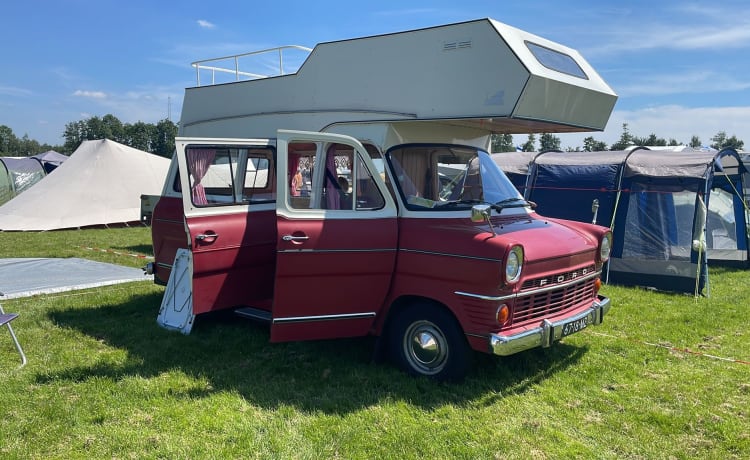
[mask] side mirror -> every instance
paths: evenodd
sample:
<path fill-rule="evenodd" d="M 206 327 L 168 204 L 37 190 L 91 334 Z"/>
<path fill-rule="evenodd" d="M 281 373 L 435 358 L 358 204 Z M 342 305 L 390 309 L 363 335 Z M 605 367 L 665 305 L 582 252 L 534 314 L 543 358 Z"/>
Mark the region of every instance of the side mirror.
<path fill-rule="evenodd" d="M 496 233 L 492 224 L 490 220 L 491 212 L 491 206 L 487 204 L 478 204 L 471 207 L 471 221 L 477 223 L 481 222 L 485 222 L 489 225 L 494 237 Z"/>

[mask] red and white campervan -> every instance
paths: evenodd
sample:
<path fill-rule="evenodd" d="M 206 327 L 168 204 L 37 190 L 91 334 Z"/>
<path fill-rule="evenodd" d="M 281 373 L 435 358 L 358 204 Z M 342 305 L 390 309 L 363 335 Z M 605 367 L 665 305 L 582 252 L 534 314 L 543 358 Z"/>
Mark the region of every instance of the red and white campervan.
<path fill-rule="evenodd" d="M 488 154 L 492 133 L 559 132 L 603 129 L 617 97 L 576 51 L 489 19 L 457 24 L 317 45 L 296 72 L 263 78 L 236 70 L 236 81 L 187 88 L 172 167 L 152 217 L 155 281 L 167 285 L 158 323 L 188 333 L 197 314 L 226 309 L 269 323 L 273 342 L 375 335 L 379 343 L 406 372 L 441 379 L 456 379 L 466 374 L 474 350 L 504 356 L 535 347 L 548 347 L 565 336 L 602 322 L 611 302 L 599 294 L 601 272 L 613 241 L 609 228 L 542 217 L 521 196 Z M 196 62 L 198 73 L 217 66 Z"/>

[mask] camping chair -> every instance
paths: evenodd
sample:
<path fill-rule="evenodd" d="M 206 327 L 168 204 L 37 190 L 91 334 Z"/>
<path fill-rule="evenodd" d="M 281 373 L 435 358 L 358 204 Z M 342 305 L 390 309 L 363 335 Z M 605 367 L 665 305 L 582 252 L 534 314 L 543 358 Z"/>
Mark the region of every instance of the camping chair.
<path fill-rule="evenodd" d="M 0 306 L 0 327 L 6 325 L 15 344 L 15 346 L 19 353 L 21 358 L 22 363 L 20 367 L 23 367 L 27 363 L 27 359 L 13 330 L 10 323 L 19 316 L 17 313 L 5 313 L 1 304 Z M 5 295 L 0 291 L 0 296 Z"/>

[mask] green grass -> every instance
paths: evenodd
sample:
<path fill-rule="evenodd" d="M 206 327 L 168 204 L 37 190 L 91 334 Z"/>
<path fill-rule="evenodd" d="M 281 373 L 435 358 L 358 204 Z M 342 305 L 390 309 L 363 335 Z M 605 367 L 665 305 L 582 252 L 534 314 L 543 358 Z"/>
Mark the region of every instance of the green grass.
<path fill-rule="evenodd" d="M 712 296 L 706 299 L 605 285 L 604 292 L 613 299 L 613 307 L 604 324 L 570 337 L 549 350 L 534 350 L 506 358 L 480 356 L 475 369 L 462 384 L 440 384 L 407 376 L 389 365 L 371 363 L 372 342 L 369 338 L 270 345 L 268 328 L 228 315 L 200 317 L 189 337 L 159 328 L 155 322 L 164 289 L 144 281 L 84 291 L 3 301 L 6 310 L 22 313 L 13 325 L 30 361 L 21 369 L 9 335 L 0 330 L 0 457 L 12 459 L 47 458 L 509 458 L 555 459 L 560 458 L 750 458 L 750 365 L 711 357 L 750 361 L 750 277 L 747 271 L 712 269 Z M 140 258 L 84 249 L 92 247 L 149 255 L 149 229 L 133 228 L 63 232 L 1 234 L 0 257 L 81 257 L 139 267 L 145 262 Z"/>

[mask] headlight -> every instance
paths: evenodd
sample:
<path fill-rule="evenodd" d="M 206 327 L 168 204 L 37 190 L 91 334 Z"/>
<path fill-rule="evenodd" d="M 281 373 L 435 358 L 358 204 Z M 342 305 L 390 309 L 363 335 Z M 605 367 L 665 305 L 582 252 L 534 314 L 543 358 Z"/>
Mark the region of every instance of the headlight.
<path fill-rule="evenodd" d="M 599 257 L 601 262 L 605 262 L 609 259 L 611 251 L 612 245 L 612 232 L 607 232 L 603 237 L 600 243 L 599 253 Z"/>
<path fill-rule="evenodd" d="M 513 246 L 508 253 L 505 264 L 505 281 L 510 284 L 517 282 L 520 278 L 522 270 L 524 254 L 522 246 Z"/>

